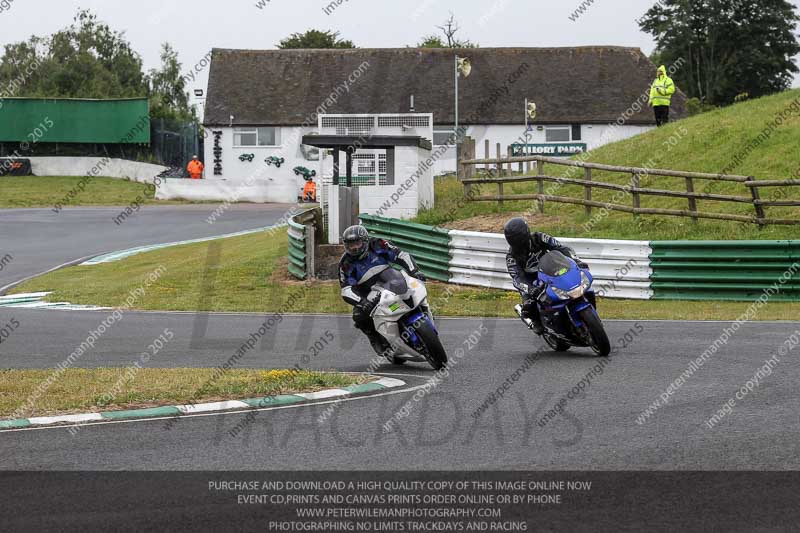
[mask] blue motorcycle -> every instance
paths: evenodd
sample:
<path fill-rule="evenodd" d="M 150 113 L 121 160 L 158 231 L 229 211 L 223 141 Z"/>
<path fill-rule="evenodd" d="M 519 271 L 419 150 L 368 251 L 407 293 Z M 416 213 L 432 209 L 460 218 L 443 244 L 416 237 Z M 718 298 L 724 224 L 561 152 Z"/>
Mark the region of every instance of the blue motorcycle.
<path fill-rule="evenodd" d="M 546 343 L 556 351 L 563 352 L 572 347 L 591 347 L 598 356 L 608 356 L 611 350 L 610 342 L 596 310 L 595 294 L 591 289 L 593 278 L 588 268 L 579 268 L 576 262 L 557 251 L 551 251 L 542 257 L 539 263 L 538 279 L 544 283 L 544 288 L 538 298 L 538 305 L 544 328 L 542 336 Z M 514 309 L 521 318 L 522 306 L 517 305 Z M 532 320 L 522 318 L 528 327 L 532 329 Z"/>

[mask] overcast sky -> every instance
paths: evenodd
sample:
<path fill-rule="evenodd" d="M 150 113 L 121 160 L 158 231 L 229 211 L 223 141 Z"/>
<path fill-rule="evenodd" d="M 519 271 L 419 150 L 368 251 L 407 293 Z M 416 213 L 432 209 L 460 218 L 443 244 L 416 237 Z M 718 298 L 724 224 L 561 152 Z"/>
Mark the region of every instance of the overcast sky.
<path fill-rule="evenodd" d="M 580 0 L 345 0 L 328 15 L 324 10 L 331 0 L 7 0 L 12 5 L 0 14 L 0 44 L 21 41 L 34 34 L 47 35 L 69 24 L 79 7 L 90 8 L 115 29 L 124 31 L 135 49 L 141 54 L 147 69 L 158 66 L 160 44 L 168 40 L 177 50 L 186 72 L 212 48 L 270 49 L 289 34 L 311 28 L 337 31 L 360 47 L 402 47 L 415 44 L 423 35 L 437 32 L 436 27 L 453 12 L 461 27 L 460 36 L 478 42 L 482 47 L 610 45 L 639 47 L 648 55 L 654 47 L 651 37 L 641 32 L 635 22 L 655 0 L 597 0 L 574 23 L 569 17 L 580 4 Z M 205 89 L 207 81 L 206 71 L 189 87 Z M 264 4 L 262 10 L 255 6 L 260 2 Z M 800 86 L 799 77 L 794 86 Z"/>

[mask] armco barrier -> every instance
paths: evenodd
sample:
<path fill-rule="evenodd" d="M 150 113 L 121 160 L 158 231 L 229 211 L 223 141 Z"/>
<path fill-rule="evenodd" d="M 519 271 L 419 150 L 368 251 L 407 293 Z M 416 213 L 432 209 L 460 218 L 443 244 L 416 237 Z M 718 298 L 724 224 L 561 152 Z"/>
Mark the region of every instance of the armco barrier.
<path fill-rule="evenodd" d="M 290 219 L 288 222 L 289 226 L 288 231 L 288 240 L 289 244 L 288 251 L 289 258 L 288 271 L 295 277 L 299 279 L 306 279 L 307 275 L 306 254 L 306 227 Z"/>
<path fill-rule="evenodd" d="M 763 295 L 766 289 L 772 288 L 771 301 L 800 301 L 800 241 L 664 241 L 652 243 L 653 253 L 651 257 L 654 298 L 661 299 L 710 300 L 755 300 Z"/>
<path fill-rule="evenodd" d="M 433 279 L 466 285 L 514 290 L 506 268 L 505 255 L 508 248 L 503 235 L 440 229 L 425 225 L 367 215 L 360 215 L 362 222 L 373 235 L 390 240 L 413 255 L 420 264 L 424 273 Z M 596 278 L 596 288 L 600 294 L 610 297 L 647 299 L 651 297 L 649 258 L 650 251 L 649 242 L 576 239 L 562 239 L 565 243 L 575 248 L 576 252 L 589 263 Z"/>
<path fill-rule="evenodd" d="M 450 271 L 450 237 L 447 230 L 400 220 L 384 218 L 363 214 L 359 216 L 363 225 L 369 230 L 371 235 L 389 240 L 410 253 L 419 264 L 421 269 L 426 276 L 441 281 L 449 281 L 451 276 Z"/>
<path fill-rule="evenodd" d="M 315 259 L 316 231 L 321 215 L 321 210 L 317 207 L 305 211 L 289 218 L 288 223 L 288 272 L 296 278 L 304 280 L 314 276 L 315 268 Z"/>
<path fill-rule="evenodd" d="M 638 299 L 719 300 L 755 301 L 767 291 L 771 301 L 800 301 L 800 240 L 766 241 L 663 241 L 659 242 L 593 239 L 558 238 L 589 264 L 595 279 L 594 287 L 599 294 L 606 297 Z M 458 284 L 513 290 L 505 262 L 507 246 L 503 235 L 442 229 L 398 220 L 361 215 L 362 221 L 374 235 L 391 240 L 414 255 L 428 275 L 432 278 Z"/>
<path fill-rule="evenodd" d="M 579 256 L 588 263 L 595 279 L 594 286 L 599 295 L 608 297 L 641 299 L 651 298 L 649 257 L 651 250 L 648 241 L 601 240 L 558 238 L 561 242 L 573 248 Z M 506 266 L 506 255 L 508 247 L 503 234 L 494 234 L 451 230 L 451 281 L 455 283 L 514 290 Z"/>

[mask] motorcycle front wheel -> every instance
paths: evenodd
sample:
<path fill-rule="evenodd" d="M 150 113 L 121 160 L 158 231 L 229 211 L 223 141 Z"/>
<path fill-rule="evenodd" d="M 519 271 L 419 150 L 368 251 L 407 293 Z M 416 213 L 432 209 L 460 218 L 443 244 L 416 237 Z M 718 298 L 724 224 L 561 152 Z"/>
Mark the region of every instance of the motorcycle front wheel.
<path fill-rule="evenodd" d="M 425 349 L 423 353 L 430 365 L 436 370 L 442 369 L 447 364 L 447 355 L 438 336 L 430 323 L 426 320 L 423 320 L 414 325 L 414 329 L 421 341 Z"/>
<path fill-rule="evenodd" d="M 593 307 L 587 307 L 579 312 L 579 316 L 586 326 L 592 340 L 592 347 L 596 354 L 602 357 L 608 356 L 611 350 L 610 342 L 599 317 Z"/>

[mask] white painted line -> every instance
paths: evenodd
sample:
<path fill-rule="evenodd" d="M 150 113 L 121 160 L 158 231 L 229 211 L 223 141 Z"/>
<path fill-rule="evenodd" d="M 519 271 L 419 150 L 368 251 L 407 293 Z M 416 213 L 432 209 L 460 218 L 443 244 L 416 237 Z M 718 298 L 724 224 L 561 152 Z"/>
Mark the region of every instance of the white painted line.
<path fill-rule="evenodd" d="M 26 301 L 18 303 L 14 303 L 6 305 L 6 307 L 10 307 L 27 309 L 46 308 L 55 306 L 59 305 L 63 306 L 66 303 L 46 302 L 45 302 L 39 300 L 35 301 Z"/>
<path fill-rule="evenodd" d="M 297 393 L 293 395 L 298 396 L 305 398 L 309 400 L 317 400 L 350 395 L 351 393 L 347 391 L 340 389 L 331 389 L 322 391 L 307 393 Z"/>
<path fill-rule="evenodd" d="M 243 402 L 234 400 L 229 401 L 215 402 L 191 405 L 176 406 L 182 413 L 187 414 L 227 410 L 235 409 L 248 408 L 251 406 Z"/>
<path fill-rule="evenodd" d="M 405 382 L 401 380 L 393 378 L 384 377 L 372 383 L 384 386 L 388 388 L 392 388 L 401 386 L 405 385 Z"/>
<path fill-rule="evenodd" d="M 102 420 L 102 416 L 98 413 L 88 413 L 84 414 L 65 415 L 46 417 L 38 417 L 30 418 L 29 421 L 32 425 L 42 425 L 60 423 L 76 423 L 100 420 Z"/>
<path fill-rule="evenodd" d="M 35 293 L 27 293 L 17 294 L 5 296 L 0 296 L 0 303 L 3 303 L 7 301 L 11 301 L 21 299 L 39 299 L 48 295 L 53 292 L 37 292 Z"/>

